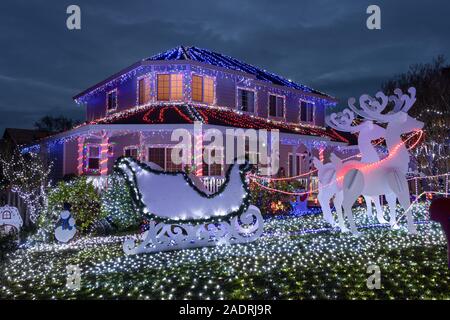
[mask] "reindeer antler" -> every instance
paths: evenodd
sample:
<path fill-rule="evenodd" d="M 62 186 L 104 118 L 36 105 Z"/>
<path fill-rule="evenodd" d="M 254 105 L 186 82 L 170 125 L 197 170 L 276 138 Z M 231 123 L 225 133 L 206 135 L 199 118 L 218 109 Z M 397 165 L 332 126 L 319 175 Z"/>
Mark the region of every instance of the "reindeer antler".
<path fill-rule="evenodd" d="M 413 86 L 408 89 L 409 94 L 403 94 L 402 90 L 398 88 L 397 87 L 394 91 L 395 95 L 389 96 L 389 100 L 394 102 L 394 107 L 392 113 L 396 113 L 400 111 L 408 112 L 409 110 L 416 101 L 416 90 Z"/>
<path fill-rule="evenodd" d="M 349 109 L 345 109 L 341 112 L 335 113 L 333 113 L 325 118 L 327 125 L 339 131 L 350 132 L 355 132 L 360 131 L 361 127 L 361 124 L 356 126 L 352 126 L 352 124 L 355 118 L 355 114 L 350 110 Z"/>
<path fill-rule="evenodd" d="M 416 101 L 415 95 L 416 91 L 414 87 L 408 88 L 409 95 L 403 94 L 402 90 L 398 88 L 394 90 L 395 95 L 388 97 L 382 92 L 377 93 L 374 98 L 366 94 L 362 95 L 359 100 L 361 110 L 354 105 L 355 101 L 355 98 L 349 98 L 349 107 L 361 116 L 365 118 L 382 122 L 388 122 L 399 116 L 400 111 L 407 112 Z M 390 101 L 394 101 L 394 108 L 390 113 L 382 114 L 382 113 Z"/>

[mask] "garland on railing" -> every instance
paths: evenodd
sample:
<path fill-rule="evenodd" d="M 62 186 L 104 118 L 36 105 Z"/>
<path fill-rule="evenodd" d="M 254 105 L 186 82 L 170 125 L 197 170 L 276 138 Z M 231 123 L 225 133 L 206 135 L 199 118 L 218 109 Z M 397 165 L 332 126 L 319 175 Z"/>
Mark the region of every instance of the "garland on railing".
<path fill-rule="evenodd" d="M 225 215 L 219 216 L 209 216 L 205 218 L 197 219 L 182 219 L 164 218 L 152 213 L 145 211 L 146 207 L 142 200 L 142 195 L 139 190 L 135 172 L 132 167 L 131 163 L 135 164 L 143 170 L 159 175 L 182 175 L 187 184 L 202 197 L 210 199 L 217 197 L 226 189 L 230 180 L 231 171 L 235 164 L 230 165 L 226 172 L 224 183 L 219 187 L 218 191 L 212 194 L 208 194 L 199 189 L 193 182 L 187 173 L 182 171 L 168 172 L 158 170 L 151 168 L 148 164 L 140 162 L 131 157 L 119 157 L 114 166 L 114 171 L 124 177 L 126 182 L 130 189 L 132 198 L 136 205 L 137 210 L 143 215 L 158 222 L 177 224 L 182 223 L 190 223 L 194 225 L 206 222 L 212 223 L 225 221 L 241 214 L 247 210 L 250 203 L 250 192 L 246 178 L 248 172 L 251 168 L 248 162 L 239 166 L 239 171 L 242 184 L 245 191 L 245 195 L 239 208 Z M 124 166 L 132 173 L 132 177 L 130 178 L 125 171 Z"/>

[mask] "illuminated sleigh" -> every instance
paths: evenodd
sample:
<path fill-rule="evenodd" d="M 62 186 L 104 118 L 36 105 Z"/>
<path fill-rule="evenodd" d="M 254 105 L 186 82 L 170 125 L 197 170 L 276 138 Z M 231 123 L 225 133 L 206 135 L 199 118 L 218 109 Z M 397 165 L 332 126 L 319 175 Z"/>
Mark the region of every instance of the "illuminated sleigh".
<path fill-rule="evenodd" d="M 170 173 L 156 169 L 154 164 L 147 164 L 139 162 L 131 158 L 122 158 L 117 161 L 115 170 L 124 176 L 130 188 L 137 210 L 150 218 L 149 230 L 143 234 L 143 241 L 138 244 L 135 239 L 127 239 L 123 245 L 124 253 L 133 254 L 199 247 L 251 242 L 255 240 L 263 233 L 263 219 L 258 208 L 249 204 L 249 193 L 245 176 L 249 167 L 245 165 L 231 165 L 226 174 L 226 180 L 215 194 L 209 194 L 197 187 L 191 177 L 184 172 Z"/>

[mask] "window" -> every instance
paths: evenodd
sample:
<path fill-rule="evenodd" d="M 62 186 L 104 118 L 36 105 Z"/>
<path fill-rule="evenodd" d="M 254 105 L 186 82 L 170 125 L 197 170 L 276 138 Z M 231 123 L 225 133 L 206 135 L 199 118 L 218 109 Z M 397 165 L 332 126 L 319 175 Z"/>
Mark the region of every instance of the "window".
<path fill-rule="evenodd" d="M 174 100 L 176 101 L 183 100 L 183 75 L 181 74 L 171 74 L 170 79 L 170 91 L 171 89 L 170 96 L 170 100 Z"/>
<path fill-rule="evenodd" d="M 258 164 L 258 152 L 254 150 L 250 150 L 250 141 L 251 140 L 247 139 L 245 141 L 245 160 L 252 164 Z M 257 150 L 257 147 L 256 148 Z"/>
<path fill-rule="evenodd" d="M 192 75 L 192 100 L 198 102 L 202 102 L 210 104 L 214 104 L 214 79 L 209 77 L 204 77 L 196 75 Z"/>
<path fill-rule="evenodd" d="M 110 157 L 114 156 L 114 149 L 113 145 L 109 144 L 111 145 L 108 145 L 107 151 L 107 155 Z"/>
<path fill-rule="evenodd" d="M 160 101 L 168 101 L 170 96 L 170 75 L 166 74 L 158 74 L 157 79 L 157 99 Z"/>
<path fill-rule="evenodd" d="M 148 150 L 148 161 L 152 162 L 156 164 L 161 167 L 164 171 L 168 171 L 172 172 L 177 171 L 182 171 L 182 164 L 175 164 L 172 160 L 171 154 L 173 148 L 167 147 L 150 147 Z"/>
<path fill-rule="evenodd" d="M 294 170 L 293 161 L 293 155 L 294 154 L 290 153 L 288 155 L 288 173 L 290 177 L 294 176 L 294 172 L 293 168 Z"/>
<path fill-rule="evenodd" d="M 192 100 L 200 102 L 204 101 L 203 100 L 203 82 L 202 80 L 203 78 L 199 76 L 193 75 L 192 78 Z"/>
<path fill-rule="evenodd" d="M 124 150 L 124 156 L 127 157 L 131 157 L 135 159 L 138 159 L 138 148 L 133 146 L 129 147 L 126 147 Z"/>
<path fill-rule="evenodd" d="M 271 95 L 269 95 L 269 116 L 276 117 L 284 117 L 284 110 L 285 98 L 281 96 Z"/>
<path fill-rule="evenodd" d="M 300 175 L 301 171 L 301 159 L 302 155 L 300 154 L 295 154 L 289 153 L 288 156 L 288 173 L 290 177 Z M 294 165 L 294 160 L 295 162 L 295 168 Z"/>
<path fill-rule="evenodd" d="M 165 149 L 164 147 L 160 148 L 153 148 L 153 147 L 148 149 L 148 161 L 156 164 L 162 168 L 164 171 L 165 165 Z"/>
<path fill-rule="evenodd" d="M 249 112 L 254 112 L 255 98 L 254 100 L 255 94 L 252 90 L 238 89 L 238 110 Z"/>
<path fill-rule="evenodd" d="M 157 77 L 157 99 L 160 101 L 178 101 L 183 100 L 183 74 L 159 74 Z"/>
<path fill-rule="evenodd" d="M 301 101 L 300 104 L 300 121 L 309 122 L 313 122 L 314 120 L 314 104 L 305 101 Z"/>
<path fill-rule="evenodd" d="M 301 170 L 302 156 L 299 154 L 297 154 L 296 157 L 296 171 L 295 175 L 297 175 L 297 176 L 301 174 Z"/>
<path fill-rule="evenodd" d="M 113 90 L 113 91 L 107 93 L 107 111 L 111 111 L 116 109 L 117 107 L 117 90 Z"/>
<path fill-rule="evenodd" d="M 209 152 L 211 158 L 217 157 L 221 158 L 220 163 L 210 163 L 212 164 L 205 163 L 204 159 L 203 168 L 203 176 L 222 176 L 223 174 L 223 163 L 224 159 L 223 150 L 212 148 Z"/>
<path fill-rule="evenodd" d="M 99 170 L 100 168 L 100 147 L 91 145 L 92 146 L 88 146 L 87 151 L 87 169 L 90 170 Z"/>
<path fill-rule="evenodd" d="M 166 148 L 165 169 L 166 171 L 173 172 L 182 171 L 182 164 L 175 164 L 172 160 L 172 150 L 175 148 Z"/>
<path fill-rule="evenodd" d="M 138 80 L 138 104 L 141 105 L 148 103 L 150 99 L 150 90 L 147 79 L 144 77 L 143 77 Z"/>
<path fill-rule="evenodd" d="M 2 218 L 5 219 L 11 219 L 11 212 L 9 210 L 5 210 L 2 215 Z"/>
<path fill-rule="evenodd" d="M 208 77 L 204 77 L 204 93 L 203 102 L 210 104 L 213 104 L 214 100 L 214 83 L 213 79 Z"/>

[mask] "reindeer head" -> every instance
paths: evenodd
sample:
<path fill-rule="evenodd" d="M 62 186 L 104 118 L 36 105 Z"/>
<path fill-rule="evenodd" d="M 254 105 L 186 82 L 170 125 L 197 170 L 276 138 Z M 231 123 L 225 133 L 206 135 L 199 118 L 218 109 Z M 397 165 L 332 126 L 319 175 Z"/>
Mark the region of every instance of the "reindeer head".
<path fill-rule="evenodd" d="M 341 112 L 337 113 L 333 113 L 325 118 L 326 123 L 331 127 L 339 131 L 354 133 L 358 133 L 371 141 L 385 136 L 385 129 L 375 124 L 370 120 L 366 120 L 355 126 L 352 125 L 355 118 L 355 114 L 350 110 L 346 108 Z"/>
<path fill-rule="evenodd" d="M 350 98 L 348 104 L 350 108 L 364 118 L 377 121 L 381 123 L 388 123 L 388 128 L 393 128 L 400 131 L 400 133 L 407 133 L 412 131 L 419 130 L 423 128 L 424 123 L 413 118 L 407 113 L 416 100 L 415 96 L 416 92 L 415 88 L 412 87 L 408 89 L 408 94 L 403 94 L 402 90 L 398 88 L 394 90 L 395 95 L 388 97 L 382 92 L 377 93 L 374 98 L 366 94 L 362 95 L 359 100 L 360 108 L 355 107 L 355 98 Z M 382 115 L 382 112 L 390 102 L 394 103 L 393 110 Z"/>

